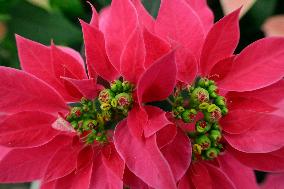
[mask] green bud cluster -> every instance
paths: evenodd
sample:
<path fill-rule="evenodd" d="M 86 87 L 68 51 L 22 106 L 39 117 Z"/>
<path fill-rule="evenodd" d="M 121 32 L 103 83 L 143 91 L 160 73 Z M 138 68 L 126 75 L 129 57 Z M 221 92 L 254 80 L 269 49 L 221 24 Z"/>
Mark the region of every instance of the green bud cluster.
<path fill-rule="evenodd" d="M 172 112 L 174 117 L 181 120 L 186 123 L 191 123 L 195 124 L 195 130 L 187 135 L 191 138 L 193 145 L 192 149 L 193 151 L 193 158 L 197 160 L 202 159 L 207 160 L 216 158 L 220 153 L 222 151 L 223 147 L 221 143 L 222 136 L 222 132 L 219 123 L 220 118 L 228 113 L 228 111 L 225 98 L 218 94 L 218 88 L 213 80 L 210 80 L 206 78 L 198 78 L 193 84 L 186 87 L 176 89 L 175 94 L 173 98 L 173 108 Z"/>
<path fill-rule="evenodd" d="M 109 89 L 104 89 L 101 91 L 96 99 L 90 100 L 83 98 L 81 100 L 75 107 L 72 107 L 69 113 L 66 117 L 66 119 L 72 126 L 77 132 L 81 139 L 87 144 L 92 144 L 96 141 L 102 143 L 107 142 L 107 130 L 124 118 L 128 113 L 132 106 L 133 100 L 132 95 L 133 89 L 133 85 L 126 81 L 115 80 L 111 84 Z"/>
<path fill-rule="evenodd" d="M 127 81 L 124 81 L 116 80 L 112 82 L 111 81 L 110 89 L 105 89 L 101 91 L 98 97 L 98 99 L 101 105 L 100 108 L 105 111 L 109 111 L 113 113 L 114 112 L 122 114 L 125 116 L 127 116 L 129 110 L 131 109 L 133 100 L 132 95 L 133 89 L 133 85 Z"/>

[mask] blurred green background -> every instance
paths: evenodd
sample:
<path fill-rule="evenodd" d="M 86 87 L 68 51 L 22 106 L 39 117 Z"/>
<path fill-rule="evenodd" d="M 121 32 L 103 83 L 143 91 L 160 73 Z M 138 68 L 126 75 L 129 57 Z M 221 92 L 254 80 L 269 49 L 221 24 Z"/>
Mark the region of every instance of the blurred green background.
<path fill-rule="evenodd" d="M 91 17 L 91 10 L 89 4 L 83 0 L 0 0 L 0 65 L 19 68 L 19 64 L 15 42 L 15 33 L 38 42 L 48 45 L 53 38 L 55 44 L 69 46 L 79 51 L 82 49 L 82 35 L 78 17 L 88 22 Z M 284 13 L 284 0 L 257 0 L 253 6 L 240 21 L 241 35 L 241 40 L 237 49 L 237 53 L 252 42 L 265 36 L 264 35 L 260 28 L 264 21 L 270 16 Z M 148 11 L 155 17 L 158 11 L 160 0 L 143 0 L 143 2 Z M 215 16 L 215 20 L 219 20 L 223 15 L 222 9 L 218 0 L 208 0 L 208 3 L 214 12 Z M 109 4 L 110 4 L 111 0 L 89 0 L 95 6 L 98 11 Z M 29 184 L 23 184 L 9 185 L 0 185 L 0 189 L 24 189 L 29 188 Z M 262 179 L 263 174 L 258 174 L 258 180 Z"/>

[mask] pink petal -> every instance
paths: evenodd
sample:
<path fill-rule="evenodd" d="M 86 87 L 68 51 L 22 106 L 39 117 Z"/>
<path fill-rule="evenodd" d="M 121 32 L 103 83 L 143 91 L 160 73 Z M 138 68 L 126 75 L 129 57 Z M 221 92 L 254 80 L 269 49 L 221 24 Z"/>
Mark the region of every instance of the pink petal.
<path fill-rule="evenodd" d="M 268 113 L 273 111 L 277 109 L 275 108 L 268 103 L 267 102 L 264 97 L 263 99 L 257 96 L 258 92 L 257 91 L 253 91 L 251 92 L 240 93 L 236 92 L 230 92 L 226 94 L 227 104 L 228 109 L 231 110 L 239 110 L 252 111 L 264 113 Z M 258 91 L 263 91 L 262 89 Z M 250 95 L 245 95 L 247 94 L 252 94 Z"/>
<path fill-rule="evenodd" d="M 19 182 L 26 182 L 31 181 L 42 178 L 45 172 L 47 166 L 46 162 L 51 158 L 58 149 L 66 143 L 66 140 L 70 140 L 70 138 L 62 136 L 57 137 L 51 142 L 39 147 L 23 149 L 14 149 L 10 151 L 1 159 L 0 164 L 0 170 L 1 168 L 0 177 L 0 182 L 4 183 Z"/>
<path fill-rule="evenodd" d="M 120 189 L 123 187 L 122 178 L 124 168 L 124 164 L 114 152 L 109 158 L 104 157 L 102 153 L 101 153 L 97 155 L 97 156 L 94 160 L 92 176 L 91 182 L 90 184 L 90 188 L 95 188 L 116 189 Z M 113 166 L 109 166 L 110 161 L 114 161 L 113 164 L 117 168 L 113 170 Z"/>
<path fill-rule="evenodd" d="M 117 78 L 118 74 L 116 70 L 110 62 L 107 56 L 105 48 L 105 42 L 104 38 L 103 33 L 96 28 L 93 27 L 84 22 L 85 21 L 80 20 L 82 28 L 84 38 L 85 48 L 86 58 L 89 76 L 95 79 L 97 74 L 105 79 L 109 81 L 111 81 Z"/>
<path fill-rule="evenodd" d="M 91 164 L 92 165 L 95 153 L 99 152 L 98 151 L 97 148 L 96 148 L 92 146 L 86 146 L 82 148 L 78 154 L 76 170 L 79 171 L 77 170 L 82 170 L 86 168 Z"/>
<path fill-rule="evenodd" d="M 168 162 L 171 168 L 176 181 L 179 181 L 183 176 L 186 172 L 191 162 L 191 145 L 189 139 L 179 128 L 176 136 L 172 143 L 169 144 L 162 149 L 161 150 L 162 153 Z"/>
<path fill-rule="evenodd" d="M 229 147 L 229 152 L 237 159 L 242 163 L 247 166 L 251 167 L 251 168 L 263 171 L 273 171 L 275 172 L 284 171 L 284 148 L 281 149 L 273 152 L 267 153 L 244 153 L 236 150 L 231 147 Z"/>
<path fill-rule="evenodd" d="M 173 90 L 176 80 L 176 68 L 174 54 L 175 56 L 174 51 L 171 51 L 159 59 L 148 68 L 141 77 L 137 85 L 137 91 L 138 99 L 139 103 L 145 102 L 149 102 L 162 100 L 166 98 L 170 95 Z"/>
<path fill-rule="evenodd" d="M 176 62 L 178 71 L 177 72 L 177 79 L 182 82 L 187 83 L 192 83 L 196 77 L 197 75 L 198 68 L 198 64 L 196 58 L 188 51 L 184 48 L 179 48 L 181 49 L 177 49 L 176 56 Z"/>
<path fill-rule="evenodd" d="M 154 31 L 155 20 L 154 19 L 147 11 L 144 7 L 142 3 L 141 4 L 141 0 L 133 0 L 133 3 L 136 9 L 138 16 L 139 21 L 141 26 L 144 26 L 148 30 L 152 32 Z"/>
<path fill-rule="evenodd" d="M 283 136 L 284 130 L 282 126 L 284 123 L 284 118 L 272 115 L 267 115 L 260 118 L 254 122 L 254 127 L 244 133 L 237 135 L 232 135 L 228 134 L 224 135 L 225 138 L 230 145 L 236 149 L 243 152 L 254 153 L 264 153 L 274 151 L 279 149 L 284 146 Z"/>
<path fill-rule="evenodd" d="M 206 167 L 210 176 L 211 177 L 213 182 L 212 183 L 212 189 L 234 189 L 236 188 L 232 181 L 229 178 L 226 174 L 225 172 L 224 172 L 220 169 L 210 164 L 207 164 Z"/>
<path fill-rule="evenodd" d="M 228 115 L 221 119 L 220 124 L 225 132 L 231 134 L 241 134 L 247 132 L 252 128 L 257 126 L 258 123 L 259 125 L 259 120 L 264 118 L 265 117 L 269 117 L 271 116 L 264 113 L 247 110 L 238 109 L 240 110 L 236 110 L 230 111 Z"/>
<path fill-rule="evenodd" d="M 17 46 L 18 50 L 19 57 L 22 69 L 27 72 L 32 74 L 51 85 L 54 88 L 63 96 L 66 101 L 72 101 L 77 100 L 66 90 L 64 84 L 61 82 L 59 77 L 68 74 L 75 75 L 71 73 L 69 68 L 73 66 L 72 62 L 77 62 L 76 64 L 78 69 L 78 73 L 84 74 L 83 66 L 80 61 L 79 63 L 77 58 L 75 56 L 73 52 L 71 56 L 70 49 L 68 54 L 66 48 L 63 50 L 57 50 L 61 52 L 60 55 L 64 53 L 64 57 L 70 57 L 67 59 L 73 59 L 69 66 L 69 62 L 64 62 L 65 66 L 61 65 L 60 59 L 55 59 L 59 56 L 55 56 L 52 61 L 51 48 L 32 41 L 24 38 L 20 36 L 16 35 Z"/>
<path fill-rule="evenodd" d="M 257 0 L 229 0 L 231 1 L 225 0 L 220 0 L 221 5 L 223 10 L 225 14 L 226 15 L 239 8 L 242 6 L 242 8 L 241 12 L 240 17 L 244 15 L 253 5 L 256 1 Z"/>
<path fill-rule="evenodd" d="M 221 79 L 222 80 L 225 76 L 226 77 L 229 72 L 230 72 L 234 58 L 235 58 L 235 56 L 231 56 L 223 59 L 218 62 L 213 66 L 209 75 L 209 78 L 212 79 L 217 82 L 217 85 Z"/>
<path fill-rule="evenodd" d="M 109 19 L 111 10 L 110 6 L 108 6 L 104 8 L 100 11 L 99 18 L 99 30 L 102 31 L 106 31 L 106 29 L 109 25 Z"/>
<path fill-rule="evenodd" d="M 165 41 L 152 33 L 146 29 L 144 29 L 143 36 L 144 36 L 144 40 L 146 52 L 146 57 L 144 65 L 146 69 L 147 68 L 154 62 L 163 55 L 170 51 L 170 45 Z M 136 0 L 138 1 L 140 0 Z"/>
<path fill-rule="evenodd" d="M 60 76 L 66 77 L 70 77 L 76 79 L 86 79 L 86 73 L 84 68 L 84 64 L 82 64 L 82 61 L 78 61 L 78 59 L 76 58 L 73 57 L 75 56 L 66 52 L 73 52 L 70 50 L 68 51 L 66 47 L 64 48 L 65 50 L 56 46 L 53 43 L 51 46 L 51 57 L 52 63 L 54 67 L 54 70 L 56 78 L 60 78 Z"/>
<path fill-rule="evenodd" d="M 20 36 L 16 35 L 16 39 L 18 51 L 19 58 L 21 66 L 22 69 L 27 72 L 32 74 L 48 83 L 52 83 L 51 87 L 52 86 L 58 91 L 64 91 L 64 88 L 60 82 L 55 78 L 55 74 L 53 68 L 52 62 L 51 61 L 50 48 L 40 44 L 24 38 Z"/>
<path fill-rule="evenodd" d="M 130 34 L 134 31 L 138 23 L 138 19 L 136 10 L 132 3 L 128 0 L 113 0 L 111 5 L 109 14 L 107 16 L 107 21 L 103 23 L 105 24 L 103 28 L 99 28 L 104 32 L 106 43 L 106 48 L 107 54 L 111 62 L 118 71 L 120 67 L 120 57 L 125 44 L 128 39 Z"/>
<path fill-rule="evenodd" d="M 124 168 L 125 168 L 125 164 L 117 152 L 113 143 L 109 143 L 108 145 L 103 148 L 102 153 L 102 160 L 104 165 L 111 171 L 120 179 L 122 180 L 123 176 Z"/>
<path fill-rule="evenodd" d="M 212 182 L 215 182 L 215 178 L 211 178 L 208 171 L 206 167 L 203 163 L 193 163 L 190 168 L 188 172 L 189 172 L 189 177 L 191 178 L 192 184 L 196 187 L 194 188 L 211 189 L 212 187 Z"/>
<path fill-rule="evenodd" d="M 200 19 L 197 15 L 192 9 L 192 8 L 183 1 L 177 0 L 162 0 L 160 8 L 156 22 L 155 29 L 157 34 L 161 36 L 165 39 L 169 38 L 174 40 L 181 44 L 182 48 L 185 48 L 198 58 L 204 38 L 204 29 L 202 23 Z"/>
<path fill-rule="evenodd" d="M 47 164 L 48 164 L 43 180 L 47 182 L 61 178 L 69 174 L 75 170 L 77 165 L 76 160 L 77 160 L 77 156 L 79 152 L 80 148 L 80 146 L 73 146 L 70 142 L 69 145 L 66 145 L 58 149 L 54 154 Z"/>
<path fill-rule="evenodd" d="M 82 65 L 82 67 L 80 66 L 81 67 L 80 70 L 81 71 L 82 71 L 81 68 L 83 68 L 84 71 L 85 69 L 84 67 L 85 65 L 83 58 L 82 58 L 80 53 L 73 49 L 68 47 L 62 46 L 55 46 L 58 48 L 66 54 L 69 54 L 67 55 L 71 58 L 72 57 L 74 63 L 76 64 Z M 86 75 L 85 70 L 84 73 L 82 76 L 82 78 L 86 77 Z M 79 65 L 75 65 L 77 66 Z"/>
<path fill-rule="evenodd" d="M 226 16 L 214 24 L 207 35 L 202 50 L 200 64 L 201 70 L 201 74 L 207 76 L 210 72 L 210 71 L 214 66 L 219 61 L 227 57 L 231 56 L 235 49 L 238 43 L 240 35 L 239 29 L 238 18 L 241 9 L 239 9 Z"/>
<path fill-rule="evenodd" d="M 117 150 L 120 155 L 124 160 L 130 171 L 136 175 L 146 183 L 152 187 L 156 188 L 171 189 L 175 189 L 176 187 L 174 179 L 169 165 L 163 156 L 158 148 L 156 141 L 156 136 L 154 135 L 146 139 L 133 137 L 129 131 L 125 121 L 123 121 L 117 126 L 114 137 L 114 142 Z"/>
<path fill-rule="evenodd" d="M 264 24 L 263 23 L 262 29 L 264 32 L 266 36 L 284 36 L 284 15 L 276 15 L 278 16 L 273 16 L 267 19 Z"/>
<path fill-rule="evenodd" d="M 145 137 L 149 137 L 157 132 L 167 125 L 171 124 L 171 123 L 166 117 L 166 112 L 156 107 L 152 106 L 145 106 L 145 108 L 147 112 L 148 116 L 148 120 L 147 122 L 144 126 L 144 133 Z"/>
<path fill-rule="evenodd" d="M 140 29 L 136 28 L 133 32 L 128 39 L 122 52 L 121 58 L 120 71 L 125 80 L 127 80 L 135 84 L 136 84 L 141 75 L 144 71 L 144 65 L 146 53 L 145 51 L 145 47 L 142 34 Z"/>
<path fill-rule="evenodd" d="M 3 158 L 13 149 L 9 148 L 6 148 L 8 147 L 2 146 L 0 144 L 0 162 L 2 159 Z"/>
<path fill-rule="evenodd" d="M 127 125 L 131 134 L 136 137 L 139 138 L 143 135 L 143 130 L 148 120 L 148 116 L 146 111 L 144 109 L 137 107 L 139 106 L 134 106 L 130 112 L 128 114 L 127 121 Z"/>
<path fill-rule="evenodd" d="M 48 85 L 35 77 L 22 71 L 17 70 L 12 68 L 0 67 L 0 84 L 0 97 L 1 95 L 0 104 L 0 111 L 7 113 L 16 113 L 20 111 L 35 111 L 33 110 L 49 113 L 56 115 L 59 112 L 67 112 L 68 108 L 60 95 Z"/>
<path fill-rule="evenodd" d="M 238 161 L 231 155 L 228 153 L 218 157 L 219 163 L 221 167 L 221 170 L 225 172 L 226 174 L 230 176 L 230 178 L 236 187 L 237 188 L 241 189 L 243 188 L 256 189 L 258 188 L 255 176 L 253 170 L 245 166 Z"/>
<path fill-rule="evenodd" d="M 159 130 L 156 134 L 157 146 L 158 144 L 159 149 L 161 149 L 168 145 L 169 144 L 173 142 L 177 134 L 177 129 L 176 125 L 170 124 L 172 125 L 168 125 Z"/>
<path fill-rule="evenodd" d="M 92 17 L 90 23 L 91 26 L 95 28 L 98 28 L 99 22 L 99 16 L 95 8 L 92 4 L 88 2 L 91 7 L 92 11 Z"/>
<path fill-rule="evenodd" d="M 283 63 L 284 57 L 284 39 L 280 38 L 266 38 L 257 41 L 252 44 L 244 49 L 235 59 L 231 70 L 225 78 L 219 83 L 219 87 L 226 90 L 231 91 L 240 91 L 238 92 L 246 91 L 250 91 L 262 88 L 272 84 L 280 80 L 284 75 L 284 67 Z"/>
<path fill-rule="evenodd" d="M 81 80 L 75 79 L 64 77 L 60 77 L 64 80 L 69 83 L 79 91 L 82 95 L 84 97 L 88 99 L 95 99 L 93 98 L 97 97 L 99 90 L 100 90 L 96 83 L 96 80 L 92 78 L 90 79 L 79 79 Z"/>
<path fill-rule="evenodd" d="M 284 80 L 283 79 L 278 82 L 274 84 L 258 90 L 251 91 L 239 93 L 233 93 L 240 97 L 251 98 L 260 100 L 272 106 L 280 108 L 284 106 L 282 106 L 284 100 L 283 99 L 284 84 Z"/>
<path fill-rule="evenodd" d="M 279 189 L 283 188 L 284 184 L 284 175 L 283 173 L 275 174 L 270 174 L 272 173 L 268 174 L 264 181 L 265 182 L 261 184 L 261 189 L 271 189 L 271 188 L 275 189 Z"/>
<path fill-rule="evenodd" d="M 136 176 L 126 167 L 125 172 L 124 170 L 123 180 L 125 185 L 131 188 L 140 189 L 149 189 L 149 187 L 140 179 Z"/>
<path fill-rule="evenodd" d="M 93 163 L 89 163 L 85 168 L 81 170 L 76 172 L 75 174 L 75 178 L 73 180 L 71 189 L 76 189 L 89 188 L 91 180 L 92 175 L 92 171 Z M 70 180 L 66 180 L 69 181 L 70 183 Z M 60 189 L 62 188 L 60 187 L 59 187 Z M 70 189 L 68 188 L 67 188 L 65 189 Z"/>
<path fill-rule="evenodd" d="M 178 184 L 178 189 L 195 189 L 195 188 L 191 180 L 191 175 L 190 177 L 189 170 L 181 179 Z"/>
<path fill-rule="evenodd" d="M 264 117 L 270 116 L 271 115 L 267 113 L 271 113 L 277 109 L 267 104 L 266 105 L 266 101 L 261 101 L 264 99 L 256 99 L 254 98 L 258 96 L 246 96 L 241 93 L 231 93 L 231 92 L 226 95 L 227 101 L 227 105 L 229 110 L 229 114 L 222 118 L 220 123 L 221 123 L 222 128 L 228 133 L 233 134 L 238 134 L 246 132 L 250 129 L 260 123 L 259 122 L 258 120 Z"/>
<path fill-rule="evenodd" d="M 193 10 L 194 10 L 201 20 L 201 21 L 206 32 L 211 28 L 214 23 L 214 17 L 213 12 L 212 12 L 207 4 L 207 1 L 205 0 L 186 0 L 186 1 Z"/>
<path fill-rule="evenodd" d="M 59 133 L 52 129 L 51 126 L 52 122 L 57 118 L 47 113 L 33 111 L 35 112 L 21 112 L 8 116 L 0 125 L 0 144 L 10 147 L 33 147 L 45 144 L 54 138 Z"/>

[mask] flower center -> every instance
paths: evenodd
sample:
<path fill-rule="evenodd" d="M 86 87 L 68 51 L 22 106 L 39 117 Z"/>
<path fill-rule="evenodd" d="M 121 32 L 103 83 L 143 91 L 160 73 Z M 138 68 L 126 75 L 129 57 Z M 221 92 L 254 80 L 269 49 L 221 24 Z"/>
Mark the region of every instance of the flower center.
<path fill-rule="evenodd" d="M 133 89 L 133 85 L 126 81 L 114 80 L 116 81 L 111 82 L 110 88 L 103 89 L 99 94 L 97 98 L 90 100 L 83 98 L 81 100 L 76 106 L 72 107 L 69 113 L 67 114 L 66 119 L 72 126 L 76 131 L 80 137 L 82 141 L 88 144 L 92 144 L 95 142 L 104 143 L 108 141 L 108 130 L 112 129 L 119 121 L 126 117 L 129 111 L 132 107 L 133 100 L 132 95 Z"/>
<path fill-rule="evenodd" d="M 176 88 L 173 99 L 173 107 L 172 112 L 174 117 L 181 120 L 186 123 L 195 123 L 194 131 L 188 133 L 189 138 L 190 137 L 192 144 L 193 160 L 208 160 L 216 158 L 220 153 L 223 149 L 222 140 L 222 132 L 221 128 L 219 124 L 219 120 L 228 113 L 228 111 L 225 98 L 219 94 L 218 88 L 213 80 L 210 80 L 206 78 L 197 78 L 193 84 L 186 87 L 182 87 Z"/>

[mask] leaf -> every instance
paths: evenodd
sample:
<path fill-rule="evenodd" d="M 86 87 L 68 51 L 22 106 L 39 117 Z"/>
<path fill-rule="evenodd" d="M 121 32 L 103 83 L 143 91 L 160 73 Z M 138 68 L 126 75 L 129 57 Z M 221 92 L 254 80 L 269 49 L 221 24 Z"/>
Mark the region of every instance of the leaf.
<path fill-rule="evenodd" d="M 50 43 L 50 39 L 54 39 L 55 42 L 61 44 L 75 44 L 81 42 L 81 34 L 79 29 L 74 26 L 67 20 L 58 12 L 54 12 L 50 13 L 40 8 L 34 6 L 29 3 L 23 1 L 23 2 L 17 4 L 10 9 L 10 14 L 12 18 L 8 23 L 9 30 L 11 39 L 15 32 L 16 33 L 21 35 L 46 44 Z"/>
<path fill-rule="evenodd" d="M 147 10 L 152 16 L 156 18 L 157 16 L 160 5 L 160 0 L 142 0 L 143 5 L 144 5 Z"/>
<path fill-rule="evenodd" d="M 80 0 L 49 0 L 50 6 L 53 8 L 57 8 L 64 12 L 65 13 L 69 15 L 74 17 L 74 15 L 80 15 L 84 13 L 83 11 L 82 2 L 81 4 Z"/>

